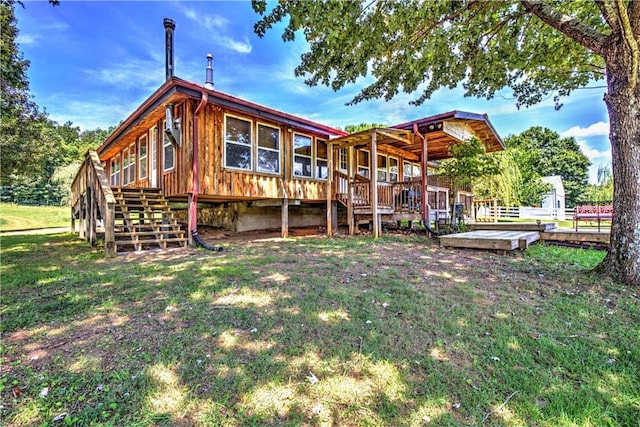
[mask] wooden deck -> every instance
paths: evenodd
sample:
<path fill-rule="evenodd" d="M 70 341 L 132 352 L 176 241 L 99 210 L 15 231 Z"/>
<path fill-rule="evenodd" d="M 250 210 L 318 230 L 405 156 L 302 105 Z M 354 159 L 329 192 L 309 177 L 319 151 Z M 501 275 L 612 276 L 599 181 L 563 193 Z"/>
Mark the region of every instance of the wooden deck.
<path fill-rule="evenodd" d="M 610 230 L 597 231 L 595 230 L 582 230 L 576 231 L 572 229 L 556 229 L 541 233 L 540 237 L 541 241 L 548 241 L 571 242 L 576 243 L 599 244 L 606 245 L 610 244 Z"/>
<path fill-rule="evenodd" d="M 540 240 L 540 233 L 537 231 L 520 231 L 498 230 L 478 230 L 476 231 L 440 236 L 440 244 L 445 247 L 460 248 L 464 248 L 487 249 L 503 251 L 509 251 L 517 249 L 527 249 L 530 244 Z"/>
<path fill-rule="evenodd" d="M 556 229 L 557 225 L 555 222 L 542 222 L 539 224 L 535 222 L 500 222 L 496 223 L 473 223 L 467 224 L 468 228 L 473 231 L 482 230 L 494 230 L 517 231 L 528 231 L 549 232 Z"/>

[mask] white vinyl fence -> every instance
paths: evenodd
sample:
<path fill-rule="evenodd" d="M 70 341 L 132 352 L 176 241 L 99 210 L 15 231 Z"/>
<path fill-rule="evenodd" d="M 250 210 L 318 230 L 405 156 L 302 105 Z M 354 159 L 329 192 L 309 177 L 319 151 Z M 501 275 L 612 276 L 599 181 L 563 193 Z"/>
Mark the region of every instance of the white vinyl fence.
<path fill-rule="evenodd" d="M 526 207 L 506 207 L 498 206 L 497 209 L 498 210 L 497 214 L 498 218 L 524 219 L 557 220 L 571 220 L 573 215 L 573 208 L 564 210 L 560 209 L 548 208 Z"/>

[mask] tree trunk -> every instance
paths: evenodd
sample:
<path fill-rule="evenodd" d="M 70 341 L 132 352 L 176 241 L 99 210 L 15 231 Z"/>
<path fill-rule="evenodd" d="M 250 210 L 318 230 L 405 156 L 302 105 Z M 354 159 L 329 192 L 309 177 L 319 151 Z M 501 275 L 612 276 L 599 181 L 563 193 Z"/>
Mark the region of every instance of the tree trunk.
<path fill-rule="evenodd" d="M 608 110 L 610 123 L 610 138 L 612 153 L 612 169 L 614 181 L 614 212 L 612 224 L 610 250 L 598 270 L 625 284 L 640 286 L 640 82 L 633 87 L 630 82 L 631 56 L 626 48 L 624 41 L 612 44 L 610 50 L 604 55 L 607 66 L 607 80 L 608 90 L 604 98 Z M 633 73 L 640 73 L 634 69 Z"/>

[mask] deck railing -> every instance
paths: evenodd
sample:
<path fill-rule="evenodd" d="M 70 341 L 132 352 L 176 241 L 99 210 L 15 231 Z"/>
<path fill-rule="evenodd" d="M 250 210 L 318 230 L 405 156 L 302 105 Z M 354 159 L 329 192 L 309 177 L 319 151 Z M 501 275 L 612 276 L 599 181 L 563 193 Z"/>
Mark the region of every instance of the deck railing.
<path fill-rule="evenodd" d="M 79 218 L 79 235 L 95 246 L 96 240 L 98 219 L 102 219 L 105 231 L 105 249 L 108 254 L 115 252 L 114 213 L 116 202 L 107 177 L 96 152 L 89 149 L 82 164 L 71 185 L 72 228 L 75 232 L 75 220 Z"/>

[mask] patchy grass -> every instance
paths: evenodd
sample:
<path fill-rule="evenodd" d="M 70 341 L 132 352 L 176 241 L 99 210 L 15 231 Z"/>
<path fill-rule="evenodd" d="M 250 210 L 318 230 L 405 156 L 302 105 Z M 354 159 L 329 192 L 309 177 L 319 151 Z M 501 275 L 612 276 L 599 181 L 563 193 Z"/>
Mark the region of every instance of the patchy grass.
<path fill-rule="evenodd" d="M 1 415 L 6 425 L 275 425 L 542 425 L 638 425 L 640 410 L 640 302 L 637 291 L 604 280 L 587 272 L 602 259 L 604 252 L 535 246 L 526 252 L 500 256 L 487 252 L 443 249 L 422 237 L 348 238 L 344 239 L 308 238 L 230 243 L 222 254 L 192 249 L 121 256 L 109 259 L 68 233 L 50 236 L 6 236 L 2 243 L 2 334 Z"/>
<path fill-rule="evenodd" d="M 70 207 L 38 206 L 26 206 L 7 203 L 0 203 L 0 231 L 21 230 L 40 228 L 61 227 L 66 227 L 70 226 Z"/>

